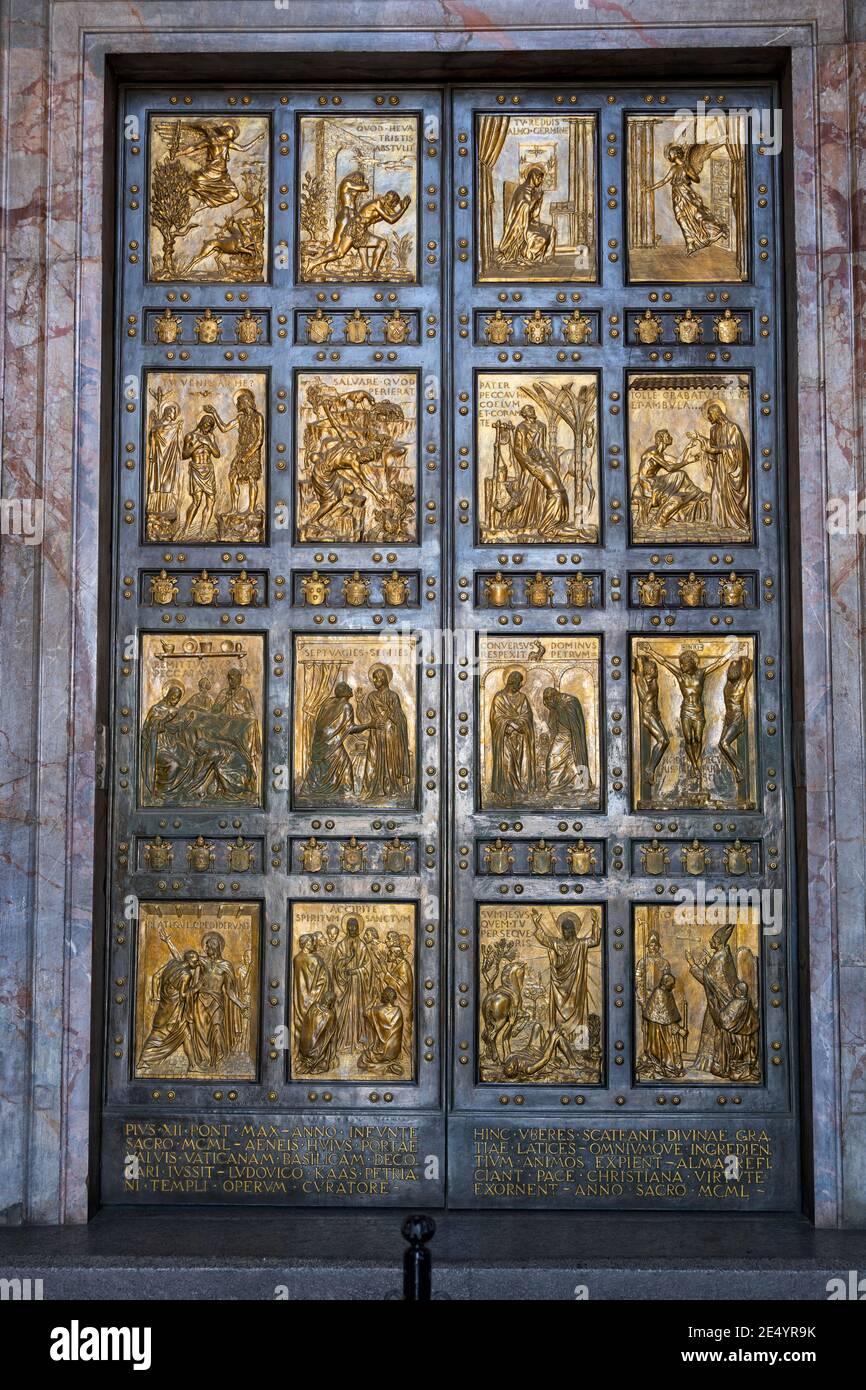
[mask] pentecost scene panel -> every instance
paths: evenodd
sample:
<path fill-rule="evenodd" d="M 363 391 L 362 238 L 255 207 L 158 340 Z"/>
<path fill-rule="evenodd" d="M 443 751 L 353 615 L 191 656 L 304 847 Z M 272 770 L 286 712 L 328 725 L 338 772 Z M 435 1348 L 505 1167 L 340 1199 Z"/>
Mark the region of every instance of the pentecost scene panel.
<path fill-rule="evenodd" d="M 293 903 L 291 907 L 291 989 L 290 994 L 291 1078 L 337 1081 L 390 1080 L 413 1081 L 416 1076 L 415 1053 L 416 906 L 412 903 L 331 902 Z"/>

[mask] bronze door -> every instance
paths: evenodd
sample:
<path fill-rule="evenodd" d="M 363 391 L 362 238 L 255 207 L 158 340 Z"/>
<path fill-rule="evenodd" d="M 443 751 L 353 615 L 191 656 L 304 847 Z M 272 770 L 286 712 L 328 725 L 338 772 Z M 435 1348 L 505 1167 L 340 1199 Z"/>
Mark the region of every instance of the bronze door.
<path fill-rule="evenodd" d="M 747 113 L 778 105 L 770 89 L 726 89 L 708 114 L 698 89 L 345 90 L 125 91 L 120 129 L 111 832 L 103 1193 L 108 1202 L 416 1205 L 787 1209 L 798 1203 L 791 867 L 786 831 L 790 784 L 778 175 Z"/>

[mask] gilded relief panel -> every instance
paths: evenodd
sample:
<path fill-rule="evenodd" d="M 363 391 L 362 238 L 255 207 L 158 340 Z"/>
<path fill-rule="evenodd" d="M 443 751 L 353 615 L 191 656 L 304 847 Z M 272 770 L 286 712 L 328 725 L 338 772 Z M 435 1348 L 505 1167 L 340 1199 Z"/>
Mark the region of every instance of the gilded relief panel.
<path fill-rule="evenodd" d="M 137 1078 L 251 1080 L 256 1077 L 258 1048 L 260 905 L 249 902 L 141 902 L 136 972 L 134 1073 Z"/>
<path fill-rule="evenodd" d="M 476 381 L 476 425 L 477 499 L 480 539 L 483 544 L 599 543 L 598 418 L 598 385 L 595 373 L 480 372 Z"/>
<path fill-rule="evenodd" d="M 483 282 L 527 282 L 572 283 L 597 279 L 596 196 L 596 118 L 590 115 L 564 116 L 531 113 L 518 115 L 480 114 L 476 122 L 478 279 Z"/>
<path fill-rule="evenodd" d="M 153 543 L 219 544 L 259 544 L 264 541 L 267 500 L 267 374 L 261 371 L 146 371 L 144 381 L 147 416 L 146 432 L 145 539 Z"/>
<path fill-rule="evenodd" d="M 412 808 L 416 803 L 417 691 L 417 638 L 346 634 L 342 636 L 296 635 L 293 693 L 294 759 L 294 805 L 299 808 L 323 809 Z"/>
<path fill-rule="evenodd" d="M 290 1018 L 292 1079 L 312 1079 L 336 1081 L 415 1080 L 415 1010 L 416 907 L 410 903 L 320 902 L 291 904 L 291 969 Z"/>
<path fill-rule="evenodd" d="M 482 637 L 479 646 L 478 691 L 479 702 L 481 807 L 547 810 L 599 807 L 601 799 L 600 700 L 600 668 L 601 646 L 599 637 Z"/>
<path fill-rule="evenodd" d="M 627 381 L 630 502 L 632 537 L 635 544 L 661 545 L 732 544 L 749 543 L 752 538 L 752 481 L 751 392 L 749 375 L 683 371 L 676 373 L 629 374 Z"/>
<path fill-rule="evenodd" d="M 413 284 L 417 279 L 418 251 L 418 119 L 413 116 L 367 116 L 350 114 L 335 116 L 303 116 L 300 120 L 300 184 L 298 204 L 301 282 Z"/>
<path fill-rule="evenodd" d="M 479 1003 L 478 1036 L 479 1078 L 482 1082 L 560 1085 L 601 1084 L 603 1074 L 604 973 L 601 905 L 561 911 L 544 905 L 479 905 Z"/>
<path fill-rule="evenodd" d="M 140 729 L 140 804 L 144 807 L 208 807 L 261 806 L 263 802 L 262 762 L 263 746 L 264 637 L 255 633 L 229 638 L 215 632 L 211 634 L 165 635 L 145 632 L 141 639 Z"/>
<path fill-rule="evenodd" d="M 754 637 L 688 636 L 633 639 L 631 656 L 633 785 L 639 810 L 666 810 L 675 808 L 749 810 L 757 807 L 757 734 Z"/>
<path fill-rule="evenodd" d="M 270 126 L 267 116 L 252 115 L 224 117 L 193 116 L 173 117 L 150 115 L 148 127 L 148 228 L 147 232 L 149 279 L 157 281 L 265 284 L 268 277 L 268 234 Z"/>
<path fill-rule="evenodd" d="M 747 145 L 724 113 L 711 114 L 703 123 L 695 118 L 683 120 L 680 112 L 671 116 L 651 115 L 630 116 L 627 121 L 627 172 L 629 273 L 632 282 L 738 282 L 748 279 Z"/>
<path fill-rule="evenodd" d="M 396 543 L 416 541 L 418 527 L 417 496 L 418 446 L 418 375 L 413 371 L 396 372 L 298 372 L 296 380 L 296 526 L 299 542 L 362 543 Z"/>
<path fill-rule="evenodd" d="M 759 1084 L 762 1078 L 760 971 L 760 922 L 758 909 L 741 906 L 698 907 L 694 905 L 660 904 L 634 907 L 634 1007 L 638 1082 L 706 1085 Z"/>

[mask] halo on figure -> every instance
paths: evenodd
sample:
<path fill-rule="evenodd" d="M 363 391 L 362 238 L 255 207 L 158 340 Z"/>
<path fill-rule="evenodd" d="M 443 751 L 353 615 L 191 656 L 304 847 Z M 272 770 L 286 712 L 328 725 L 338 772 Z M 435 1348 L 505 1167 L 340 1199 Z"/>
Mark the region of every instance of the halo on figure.
<path fill-rule="evenodd" d="M 216 941 L 221 953 L 225 945 L 225 938 L 218 932 L 207 932 L 202 938 L 202 946 L 206 949 L 208 944 L 211 940 Z"/>
<path fill-rule="evenodd" d="M 727 406 L 722 400 L 714 399 L 705 403 L 703 409 L 703 413 L 707 418 L 710 410 L 714 407 L 720 411 L 723 416 L 727 417 Z"/>
<path fill-rule="evenodd" d="M 384 675 L 388 684 L 390 684 L 393 675 L 393 671 L 391 667 L 383 663 L 375 663 L 370 669 L 369 674 L 371 681 L 377 672 L 382 672 Z"/>
<path fill-rule="evenodd" d="M 559 914 L 556 919 L 556 924 L 562 931 L 568 925 L 572 926 L 576 935 L 582 924 L 582 919 L 576 914 L 570 911 Z"/>

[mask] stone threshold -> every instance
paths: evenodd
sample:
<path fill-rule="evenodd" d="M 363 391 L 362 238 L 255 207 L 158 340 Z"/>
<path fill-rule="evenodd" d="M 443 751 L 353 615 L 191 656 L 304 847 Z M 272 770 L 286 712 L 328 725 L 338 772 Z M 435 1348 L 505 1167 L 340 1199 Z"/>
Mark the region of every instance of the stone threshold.
<path fill-rule="evenodd" d="M 783 1215 L 745 1216 L 432 1211 L 438 1229 L 432 1243 L 434 1296 L 456 1300 L 675 1300 L 758 1301 L 779 1299 L 826 1301 L 828 1280 L 866 1274 L 866 1231 L 817 1230 L 803 1217 Z M 103 1208 L 86 1227 L 8 1227 L 0 1231 L 0 1270 L 3 1278 L 42 1279 L 43 1299 L 54 1300 L 379 1300 L 400 1298 L 403 1212 L 230 1210 L 136 1211 Z"/>

